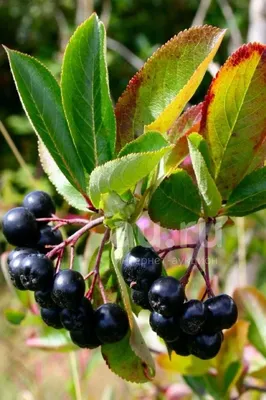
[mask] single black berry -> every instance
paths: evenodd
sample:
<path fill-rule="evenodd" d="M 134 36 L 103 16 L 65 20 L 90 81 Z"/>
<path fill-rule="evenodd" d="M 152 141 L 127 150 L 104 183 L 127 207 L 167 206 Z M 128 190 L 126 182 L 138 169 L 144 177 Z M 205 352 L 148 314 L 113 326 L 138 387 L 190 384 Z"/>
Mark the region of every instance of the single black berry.
<path fill-rule="evenodd" d="M 55 303 L 62 308 L 75 309 L 79 306 L 84 296 L 85 290 L 85 283 L 82 275 L 77 271 L 72 270 L 62 270 L 57 273 L 55 277 L 52 292 L 52 297 Z"/>
<path fill-rule="evenodd" d="M 25 257 L 22 262 L 21 271 L 21 276 L 20 278 L 23 285 L 26 289 L 34 291 L 38 290 L 42 290 L 47 288 L 51 286 L 53 280 L 54 270 L 53 264 L 51 260 L 42 254 L 30 254 Z"/>
<path fill-rule="evenodd" d="M 78 331 L 72 331 L 71 330 L 70 335 L 72 342 L 81 348 L 87 348 L 92 349 L 96 348 L 102 344 L 96 335 L 93 325 L 87 325 L 85 329 Z"/>
<path fill-rule="evenodd" d="M 40 191 L 33 191 L 26 195 L 23 202 L 23 206 L 32 212 L 36 218 L 44 218 L 51 217 L 51 215 L 55 213 L 55 206 L 51 198 L 46 192 Z"/>
<path fill-rule="evenodd" d="M 161 276 L 162 270 L 162 261 L 158 255 L 150 248 L 140 246 L 136 246 L 126 255 L 123 261 L 122 266 L 122 272 L 125 282 L 131 287 L 136 290 L 143 291 L 148 291 L 150 287 L 155 280 Z"/>
<path fill-rule="evenodd" d="M 150 315 L 150 320 L 149 318 L 150 325 L 153 331 L 155 332 L 166 341 L 170 342 L 176 340 L 180 334 L 180 329 L 178 319 L 174 317 L 165 317 L 162 315 L 156 312 L 152 312 Z"/>
<path fill-rule="evenodd" d="M 170 277 L 162 277 L 156 280 L 151 287 L 148 294 L 150 304 L 153 310 L 165 316 L 172 316 L 178 314 L 180 314 L 185 297 L 184 289 L 180 282 L 176 278 Z"/>
<path fill-rule="evenodd" d="M 113 303 L 104 304 L 97 309 L 95 313 L 95 331 L 97 336 L 102 343 L 111 343 L 119 341 L 125 336 L 129 328 L 129 324 L 127 315 L 125 311 L 118 305 Z"/>
<path fill-rule="evenodd" d="M 180 326 L 182 330 L 186 333 L 190 335 L 194 335 L 200 332 L 204 323 L 206 320 L 207 314 L 205 304 L 198 300 L 190 300 L 184 304 L 182 310 L 182 314 L 180 317 Z"/>
<path fill-rule="evenodd" d="M 177 355 L 185 356 L 189 356 L 191 353 L 189 347 L 189 336 L 183 333 L 180 334 L 180 335 L 175 341 L 167 342 L 167 344 L 170 350 L 174 351 Z"/>
<path fill-rule="evenodd" d="M 61 232 L 58 230 L 53 230 L 53 227 L 49 225 L 46 225 L 40 229 L 40 238 L 37 244 L 37 247 L 39 251 L 45 254 L 50 251 L 51 251 L 51 247 L 50 249 L 49 246 L 57 245 L 61 243 L 63 239 Z"/>
<path fill-rule="evenodd" d="M 42 308 L 52 308 L 56 307 L 56 306 L 51 296 L 51 288 L 47 288 L 47 289 L 35 291 L 34 295 L 36 303 Z"/>
<path fill-rule="evenodd" d="M 92 306 L 90 302 L 87 298 L 84 297 L 81 303 L 77 309 L 75 310 L 70 310 L 66 308 L 61 311 L 61 322 L 65 329 L 72 331 L 78 330 L 82 330 L 89 324 L 93 324 L 94 322 L 94 312 Z"/>
<path fill-rule="evenodd" d="M 215 357 L 218 353 L 221 347 L 222 340 L 222 336 L 220 332 L 216 332 L 218 333 L 210 334 L 200 334 L 195 336 L 191 336 L 191 338 L 189 342 L 189 348 L 192 354 L 197 357 L 204 360 L 210 359 Z"/>
<path fill-rule="evenodd" d="M 26 255 L 34 253 L 39 253 L 37 249 L 35 249 L 27 247 L 16 247 L 15 249 L 10 252 L 7 259 L 7 263 L 10 264 L 17 256 L 22 254 Z"/>
<path fill-rule="evenodd" d="M 237 320 L 238 314 L 237 307 L 233 299 L 229 295 L 225 294 L 222 294 L 217 296 L 210 298 L 204 302 L 207 309 L 207 318 L 206 322 L 204 326 L 204 331 L 211 333 L 219 332 L 223 329 L 228 329 L 234 325 Z"/>
<path fill-rule="evenodd" d="M 13 245 L 23 247 L 35 246 L 39 239 L 40 234 L 39 230 L 38 225 L 34 216 L 30 211 L 23 207 L 18 207 L 10 210 L 4 215 L 2 225 L 4 234 L 8 242 Z"/>
<path fill-rule="evenodd" d="M 22 272 L 22 262 L 25 257 L 25 254 L 22 253 L 13 258 L 9 264 L 8 265 L 8 271 L 12 282 L 15 287 L 20 290 L 26 290 L 26 289 L 23 285 L 20 279 Z"/>
<path fill-rule="evenodd" d="M 146 292 L 134 290 L 133 289 L 131 294 L 133 303 L 134 303 L 144 309 L 151 310 L 151 307 L 149 303 L 148 297 L 148 293 Z"/>
<path fill-rule="evenodd" d="M 41 308 L 41 315 L 42 319 L 45 323 L 47 325 L 56 329 L 60 329 L 63 327 L 61 323 L 60 316 L 60 308 L 54 306 L 54 308 Z"/>

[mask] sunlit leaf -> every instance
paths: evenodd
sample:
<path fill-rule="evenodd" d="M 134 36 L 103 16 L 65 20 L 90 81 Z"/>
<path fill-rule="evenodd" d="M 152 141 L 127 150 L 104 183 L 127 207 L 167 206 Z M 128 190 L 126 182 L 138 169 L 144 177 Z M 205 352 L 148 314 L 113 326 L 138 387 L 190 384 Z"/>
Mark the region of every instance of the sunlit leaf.
<path fill-rule="evenodd" d="M 137 153 L 155 151 L 167 146 L 169 144 L 168 143 L 159 132 L 147 132 L 147 133 L 143 135 L 131 142 L 125 145 L 121 151 L 119 152 L 118 157 L 120 157 L 133 153 Z"/>
<path fill-rule="evenodd" d="M 165 370 L 181 374 L 182 375 L 189 375 L 193 376 L 202 375 L 209 371 L 210 365 L 210 360 L 202 360 L 198 358 L 191 355 L 187 357 L 180 356 L 174 353 L 172 353 L 170 361 L 168 354 L 160 354 L 156 356 L 156 360 L 161 368 Z"/>
<path fill-rule="evenodd" d="M 17 309 L 13 309 L 9 308 L 4 311 L 4 314 L 7 320 L 12 324 L 16 325 L 20 325 L 20 324 L 24 319 L 26 315 L 25 312 Z"/>

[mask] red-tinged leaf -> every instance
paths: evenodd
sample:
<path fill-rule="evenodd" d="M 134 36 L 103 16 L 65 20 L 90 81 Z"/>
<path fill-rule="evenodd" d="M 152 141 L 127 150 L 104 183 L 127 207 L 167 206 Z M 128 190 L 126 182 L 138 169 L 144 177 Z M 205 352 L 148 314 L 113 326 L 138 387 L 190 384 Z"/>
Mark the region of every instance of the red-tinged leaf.
<path fill-rule="evenodd" d="M 214 174 L 217 185 L 224 199 L 227 199 L 233 188 L 249 173 L 261 164 L 265 156 L 266 124 L 266 46 L 254 43 L 243 46 L 230 57 L 212 82 L 204 103 L 200 132 L 205 136 L 209 145 L 214 166 Z"/>
<path fill-rule="evenodd" d="M 117 146 L 118 150 L 127 143 L 143 133 L 144 126 L 149 125 L 148 130 L 154 130 L 163 133 L 167 131 L 172 125 L 196 90 L 202 79 L 209 63 L 214 56 L 223 38 L 225 31 L 221 29 L 209 26 L 200 26 L 191 28 L 180 33 L 155 52 L 140 71 L 131 79 L 127 88 L 118 101 L 116 108 L 117 130 Z"/>

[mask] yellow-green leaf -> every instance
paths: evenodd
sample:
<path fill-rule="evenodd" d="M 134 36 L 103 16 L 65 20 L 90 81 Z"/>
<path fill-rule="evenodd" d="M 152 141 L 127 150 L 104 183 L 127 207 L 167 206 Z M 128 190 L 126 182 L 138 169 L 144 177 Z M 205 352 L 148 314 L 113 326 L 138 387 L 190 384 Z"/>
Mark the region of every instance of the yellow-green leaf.
<path fill-rule="evenodd" d="M 187 357 L 180 356 L 173 353 L 170 361 L 168 354 L 160 354 L 155 358 L 161 368 L 165 370 L 169 371 L 183 375 L 199 376 L 207 373 L 211 365 L 210 360 L 202 360 L 196 357 L 191 355 Z"/>

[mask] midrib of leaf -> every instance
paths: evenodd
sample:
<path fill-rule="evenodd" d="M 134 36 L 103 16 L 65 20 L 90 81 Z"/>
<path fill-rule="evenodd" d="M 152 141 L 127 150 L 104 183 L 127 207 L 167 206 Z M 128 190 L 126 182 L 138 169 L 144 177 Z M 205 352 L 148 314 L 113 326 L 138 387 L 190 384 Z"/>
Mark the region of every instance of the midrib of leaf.
<path fill-rule="evenodd" d="M 236 124 L 238 122 L 238 118 L 246 98 L 246 95 L 249 89 L 250 85 L 251 82 L 256 71 L 257 67 L 261 60 L 261 55 L 258 60 L 258 62 L 254 68 L 254 71 L 250 79 L 246 89 L 240 106 L 237 113 L 233 124 L 229 131 L 228 139 L 225 146 L 222 145 L 219 135 L 217 135 L 216 125 L 214 123 L 216 133 L 216 137 L 219 141 L 221 145 L 222 151 L 222 156 L 219 164 L 218 169 L 216 169 L 215 177 L 217 178 L 219 174 L 226 151 Z M 233 81 L 233 77 L 232 79 L 229 87 L 227 87 L 226 94 L 226 96 L 224 96 L 224 105 L 225 103 L 229 88 Z M 227 113 L 226 111 L 226 115 L 228 126 L 230 127 L 229 121 L 228 120 Z M 224 109 L 226 110 L 225 106 Z"/>
<path fill-rule="evenodd" d="M 38 112 L 38 117 L 41 121 L 45 127 L 54 146 L 58 154 L 63 162 L 66 169 L 76 184 L 76 187 L 79 188 L 80 192 L 84 194 L 84 192 L 79 183 L 76 179 L 74 175 L 72 173 L 71 169 L 68 168 L 68 165 L 65 159 L 61 154 L 59 151 L 55 141 L 54 140 L 53 135 L 51 135 L 51 131 L 48 128 L 43 118 L 41 118 L 41 113 L 38 106 L 29 90 L 27 85 L 19 69 L 17 68 L 18 73 L 21 79 L 22 80 L 27 91 Z M 10 62 L 10 67 L 12 72 L 17 92 L 20 98 L 20 100 L 24 107 L 24 110 L 37 136 L 39 136 L 37 131 L 27 111 L 22 98 L 19 91 L 13 70 L 12 64 Z M 30 85 L 32 88 L 32 78 L 30 75 Z M 55 124 L 56 127 L 58 122 L 57 113 L 56 115 L 56 126 Z M 41 65 L 45 68 L 46 68 L 42 63 Z M 50 79 L 54 79 L 51 76 Z M 56 80 L 55 81 L 57 84 Z"/>
<path fill-rule="evenodd" d="M 171 196 L 166 194 L 164 190 L 159 186 L 159 188 L 163 193 L 166 197 L 167 199 L 171 200 L 171 201 L 179 206 L 180 206 L 185 209 L 194 214 L 198 215 L 198 213 L 194 210 L 191 209 L 185 205 L 184 206 L 181 202 L 177 202 L 176 199 L 172 198 Z"/>

